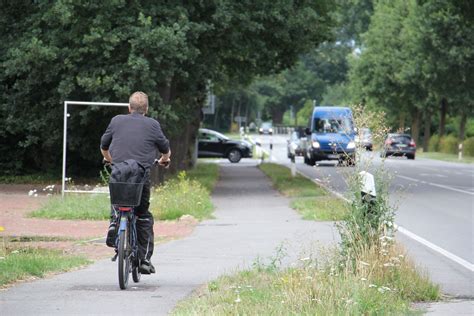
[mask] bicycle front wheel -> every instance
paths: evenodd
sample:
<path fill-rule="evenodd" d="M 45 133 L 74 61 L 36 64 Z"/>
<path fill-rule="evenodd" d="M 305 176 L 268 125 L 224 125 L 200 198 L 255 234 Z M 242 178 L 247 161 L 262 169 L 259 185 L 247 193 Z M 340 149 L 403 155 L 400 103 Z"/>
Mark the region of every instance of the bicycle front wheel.
<path fill-rule="evenodd" d="M 129 278 L 130 270 L 130 251 L 129 230 L 127 225 L 126 229 L 119 232 L 118 256 L 118 271 L 119 285 L 122 290 L 127 288 Z"/>

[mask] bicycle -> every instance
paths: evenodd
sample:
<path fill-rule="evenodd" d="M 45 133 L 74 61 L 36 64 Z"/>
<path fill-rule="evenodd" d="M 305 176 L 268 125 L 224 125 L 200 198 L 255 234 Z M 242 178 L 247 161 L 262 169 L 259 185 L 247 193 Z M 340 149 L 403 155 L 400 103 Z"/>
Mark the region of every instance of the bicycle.
<path fill-rule="evenodd" d="M 140 282 L 141 274 L 139 270 L 138 245 L 136 222 L 137 218 L 134 212 L 134 208 L 140 204 L 142 190 L 144 183 L 109 183 L 112 207 L 117 216 L 117 222 L 119 226 L 116 238 L 115 245 L 116 255 L 112 258 L 112 262 L 118 260 L 118 277 L 120 289 L 127 289 L 129 278 L 130 272 L 135 283 Z"/>
<path fill-rule="evenodd" d="M 138 244 L 136 224 L 137 217 L 135 215 L 134 208 L 140 204 L 144 182 L 140 183 L 109 182 L 109 187 L 111 204 L 114 211 L 117 216 L 117 221 L 119 227 L 115 242 L 116 255 L 111 259 L 115 262 L 118 258 L 118 277 L 120 289 L 124 290 L 128 287 L 129 276 L 131 272 L 132 278 L 135 283 L 139 282 L 141 278 L 141 274 L 139 269 L 140 263 L 138 255 Z M 169 161 L 162 164 L 166 169 L 169 165 Z M 144 180 L 148 179 L 149 172 L 144 175 Z M 158 165 L 159 161 L 155 160 L 153 165 Z"/>

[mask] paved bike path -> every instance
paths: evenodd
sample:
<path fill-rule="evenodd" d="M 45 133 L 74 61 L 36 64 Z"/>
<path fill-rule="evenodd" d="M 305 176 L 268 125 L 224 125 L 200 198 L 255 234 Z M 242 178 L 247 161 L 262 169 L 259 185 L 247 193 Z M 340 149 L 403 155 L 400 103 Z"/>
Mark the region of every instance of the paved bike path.
<path fill-rule="evenodd" d="M 155 315 L 167 315 L 179 301 L 191 294 L 196 288 L 220 275 L 250 266 L 258 258 L 268 259 L 276 253 L 276 248 L 283 244 L 288 254 L 286 263 L 294 262 L 305 255 L 300 252 L 337 242 L 338 235 L 332 222 L 313 222 L 301 220 L 299 215 L 289 208 L 289 200 L 272 189 L 269 181 L 253 162 L 242 162 L 238 164 L 223 164 L 221 168 L 221 177 L 213 194 L 213 202 L 216 207 L 215 219 L 203 221 L 189 237 L 158 246 L 152 259 L 157 271 L 156 275 L 142 277 L 142 281 L 137 284 L 131 282 L 128 290 L 122 292 L 118 287 L 116 264 L 104 259 L 84 269 L 33 282 L 20 284 L 0 292 L 0 315 L 120 315 L 124 314 Z"/>

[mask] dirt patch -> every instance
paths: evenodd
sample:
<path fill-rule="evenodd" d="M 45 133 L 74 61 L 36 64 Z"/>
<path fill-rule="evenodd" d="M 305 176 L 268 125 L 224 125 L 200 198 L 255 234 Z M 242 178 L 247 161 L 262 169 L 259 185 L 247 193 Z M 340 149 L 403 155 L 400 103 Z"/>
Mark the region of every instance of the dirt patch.
<path fill-rule="evenodd" d="M 0 194 L 0 225 L 4 229 L 0 236 L 34 236 L 57 237 L 65 240 L 38 241 L 18 242 L 11 242 L 12 246 L 28 246 L 62 250 L 67 253 L 83 255 L 91 259 L 98 259 L 111 256 L 113 249 L 106 247 L 103 241 L 108 227 L 108 221 L 64 220 L 56 220 L 32 218 L 27 217 L 28 213 L 41 207 L 46 201 L 47 197 L 43 195 L 36 196 L 28 196 L 28 191 L 34 188 L 34 186 L 21 186 L 21 192 L 18 185 L 8 191 L 4 190 L 6 186 L 2 184 Z M 196 220 L 187 218 L 186 220 L 176 221 L 156 221 L 154 226 L 155 236 L 159 242 L 186 237 L 191 233 L 197 224 Z"/>

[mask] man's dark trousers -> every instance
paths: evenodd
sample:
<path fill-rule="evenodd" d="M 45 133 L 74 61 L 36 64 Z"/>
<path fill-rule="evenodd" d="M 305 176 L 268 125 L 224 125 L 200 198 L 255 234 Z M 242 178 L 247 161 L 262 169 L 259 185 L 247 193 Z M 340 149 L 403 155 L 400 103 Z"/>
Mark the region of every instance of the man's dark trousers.
<path fill-rule="evenodd" d="M 153 253 L 154 247 L 154 236 L 153 227 L 154 221 L 152 213 L 149 211 L 150 199 L 150 186 L 151 188 L 150 180 L 147 180 L 143 188 L 140 205 L 137 207 L 135 207 L 135 214 L 137 218 L 136 226 L 137 230 L 138 244 L 138 255 L 139 259 L 145 259 L 150 260 Z"/>

